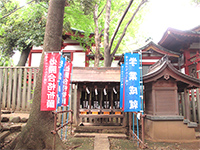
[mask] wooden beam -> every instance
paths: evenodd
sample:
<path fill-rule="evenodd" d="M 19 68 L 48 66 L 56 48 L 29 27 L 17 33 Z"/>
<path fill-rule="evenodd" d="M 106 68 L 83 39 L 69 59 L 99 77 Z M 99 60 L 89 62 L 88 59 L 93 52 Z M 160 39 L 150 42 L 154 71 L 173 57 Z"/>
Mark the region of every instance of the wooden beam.
<path fill-rule="evenodd" d="M 189 93 L 187 89 L 185 87 L 184 92 L 185 106 L 186 119 L 191 120 L 190 106 L 189 95 Z"/>
<path fill-rule="evenodd" d="M 196 97 L 197 103 L 197 107 L 198 121 L 200 125 L 200 98 L 199 91 L 200 89 L 197 89 L 196 92 Z"/>
<path fill-rule="evenodd" d="M 191 96 L 192 106 L 192 110 L 193 116 L 192 114 L 193 118 L 192 116 L 194 122 L 197 122 L 196 115 L 196 111 L 195 102 L 194 89 L 191 90 Z"/>

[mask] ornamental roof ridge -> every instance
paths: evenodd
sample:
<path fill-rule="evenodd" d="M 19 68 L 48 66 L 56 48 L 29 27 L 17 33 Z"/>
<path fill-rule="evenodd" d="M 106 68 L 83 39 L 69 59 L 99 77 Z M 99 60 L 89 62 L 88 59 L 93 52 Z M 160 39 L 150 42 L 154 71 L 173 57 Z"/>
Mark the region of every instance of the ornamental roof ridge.
<path fill-rule="evenodd" d="M 181 56 L 180 55 L 180 53 L 167 49 L 158 44 L 157 44 L 152 41 L 151 41 L 144 46 L 138 49 L 132 51 L 134 52 L 138 52 L 147 48 L 152 45 L 163 51 L 173 54 Z"/>

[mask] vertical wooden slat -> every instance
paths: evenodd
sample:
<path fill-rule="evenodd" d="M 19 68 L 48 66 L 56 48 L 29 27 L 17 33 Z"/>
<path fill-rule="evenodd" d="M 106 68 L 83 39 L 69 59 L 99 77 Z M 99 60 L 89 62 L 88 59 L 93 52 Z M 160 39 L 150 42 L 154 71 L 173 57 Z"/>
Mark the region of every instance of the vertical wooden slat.
<path fill-rule="evenodd" d="M 18 69 L 16 68 L 14 68 L 14 73 L 13 82 L 13 86 L 12 99 L 12 110 L 14 111 L 16 108 L 16 101 L 17 87 L 17 83 L 18 73 Z"/>
<path fill-rule="evenodd" d="M 26 89 L 27 75 L 27 68 L 22 69 L 24 70 L 23 83 L 23 88 L 22 92 L 23 90 L 22 97 L 22 110 L 25 111 L 26 109 L 26 103 L 27 99 L 26 94 Z"/>
<path fill-rule="evenodd" d="M 16 110 L 19 111 L 21 106 L 21 99 L 22 95 L 21 97 L 22 92 L 21 94 L 22 88 L 21 90 L 22 86 L 21 83 L 22 85 L 22 68 L 19 68 L 19 72 L 18 81 L 17 94 L 17 103 Z"/>
<path fill-rule="evenodd" d="M 184 97 L 185 101 L 185 107 L 186 119 L 191 120 L 190 106 L 189 95 L 188 90 L 186 89 L 184 89 L 184 95 L 185 99 Z"/>
<path fill-rule="evenodd" d="M 2 109 L 5 109 L 6 104 L 7 90 L 7 80 L 8 74 L 8 70 L 9 69 L 5 68 L 4 73 L 4 79 L 3 92 L 2 105 Z"/>
<path fill-rule="evenodd" d="M 73 118 L 75 125 L 78 125 L 79 121 L 79 114 L 80 100 L 80 94 L 81 96 L 80 90 L 78 93 L 78 89 L 76 88 L 78 88 L 78 84 L 77 84 L 74 89 L 74 107 L 73 105 L 74 111 L 74 118 Z"/>
<path fill-rule="evenodd" d="M 197 110 L 198 120 L 198 124 L 200 124 L 200 100 L 199 89 L 196 89 L 196 94 L 197 106 Z"/>
<path fill-rule="evenodd" d="M 104 90 L 100 89 L 100 109 L 102 109 L 103 97 L 103 91 Z"/>
<path fill-rule="evenodd" d="M 2 84 L 3 80 L 2 82 L 3 73 L 3 69 L 0 69 L 0 108 L 1 110 L 2 98 L 2 88 L 3 82 Z"/>
<path fill-rule="evenodd" d="M 58 116 L 58 123 L 62 124 L 61 123 L 61 115 L 63 114 L 59 113 Z M 57 110 L 57 111 L 61 111 L 62 109 L 62 107 L 58 107 Z"/>
<path fill-rule="evenodd" d="M 182 111 L 184 118 L 186 118 L 185 107 L 184 93 L 185 92 L 181 92 L 181 99 L 182 107 Z"/>
<path fill-rule="evenodd" d="M 110 93 L 111 91 L 111 101 L 110 99 L 111 105 L 111 110 L 112 110 L 111 114 L 114 113 L 113 110 L 113 105 L 114 97 L 113 99 L 114 94 L 113 96 L 113 90 L 111 89 Z M 110 123 L 113 123 L 113 118 L 108 119 L 112 122 Z"/>
<path fill-rule="evenodd" d="M 30 69 L 29 68 L 28 77 L 28 86 L 27 99 L 27 110 L 30 110 L 31 98 L 31 92 L 32 82 L 31 84 L 32 80 L 32 71 L 34 70 Z"/>
<path fill-rule="evenodd" d="M 8 83 L 8 91 L 7 104 L 7 109 L 10 110 L 11 106 L 11 97 L 12 87 L 12 83 L 13 71 L 12 70 L 14 69 L 10 68 L 9 71 L 9 73 L 8 78 L 9 76 Z"/>
<path fill-rule="evenodd" d="M 37 68 L 34 69 L 33 82 L 33 88 L 32 89 L 33 91 L 31 95 L 33 95 L 31 97 L 33 100 L 34 92 L 36 86 L 37 72 Z"/>
<path fill-rule="evenodd" d="M 91 106 L 92 96 L 92 92 L 90 88 L 89 91 L 90 89 L 89 100 L 89 109 L 91 110 Z M 92 118 L 89 118 L 89 122 L 92 123 Z M 91 111 L 89 112 L 91 113 Z"/>
<path fill-rule="evenodd" d="M 192 117 L 194 122 L 197 122 L 196 116 L 196 112 L 195 101 L 194 93 L 194 89 L 192 89 L 191 92 L 191 97 L 192 105 L 192 109 L 193 117 Z"/>

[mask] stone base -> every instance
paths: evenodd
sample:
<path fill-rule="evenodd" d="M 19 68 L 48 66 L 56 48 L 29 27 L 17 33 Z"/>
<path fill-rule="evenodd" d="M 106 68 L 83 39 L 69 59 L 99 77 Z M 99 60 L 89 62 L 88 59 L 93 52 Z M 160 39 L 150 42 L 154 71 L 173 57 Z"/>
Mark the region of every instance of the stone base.
<path fill-rule="evenodd" d="M 195 134 L 195 130 L 194 128 L 190 128 L 180 120 L 151 120 L 146 118 L 145 121 L 145 133 L 146 137 L 152 139 L 152 140 L 163 141 L 178 141 L 191 140 L 195 140 L 196 138 Z"/>

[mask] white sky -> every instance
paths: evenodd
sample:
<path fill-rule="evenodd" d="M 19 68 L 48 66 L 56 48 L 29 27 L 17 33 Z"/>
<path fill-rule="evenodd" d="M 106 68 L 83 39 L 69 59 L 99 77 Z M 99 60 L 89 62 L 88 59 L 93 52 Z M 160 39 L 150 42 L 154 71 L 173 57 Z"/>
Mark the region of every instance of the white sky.
<path fill-rule="evenodd" d="M 149 0 L 149 13 L 146 14 L 145 19 L 141 26 L 141 31 L 145 33 L 146 37 L 152 37 L 155 43 L 159 42 L 159 41 L 164 33 L 167 29 L 169 27 L 170 27 L 181 30 L 188 30 L 200 25 L 200 6 L 194 5 L 191 4 L 191 0 Z"/>
<path fill-rule="evenodd" d="M 140 28 L 139 34 L 141 34 L 148 38 L 149 37 L 151 37 L 155 43 L 158 43 L 163 35 L 169 26 L 170 27 L 181 30 L 188 30 L 200 25 L 200 6 L 193 5 L 191 4 L 191 0 L 149 0 L 148 5 L 147 3 L 147 8 L 143 8 L 146 9 L 148 8 L 147 13 L 144 17 L 145 18 Z M 135 46 L 132 45 L 133 43 L 127 47 L 128 52 L 129 50 L 130 52 L 132 46 L 135 47 Z M 25 0 L 21 0 L 19 1 L 23 4 Z M 144 42 L 140 42 L 145 44 L 145 40 Z M 19 60 L 15 60 L 16 63 Z M 136 46 L 138 48 L 140 47 Z"/>

